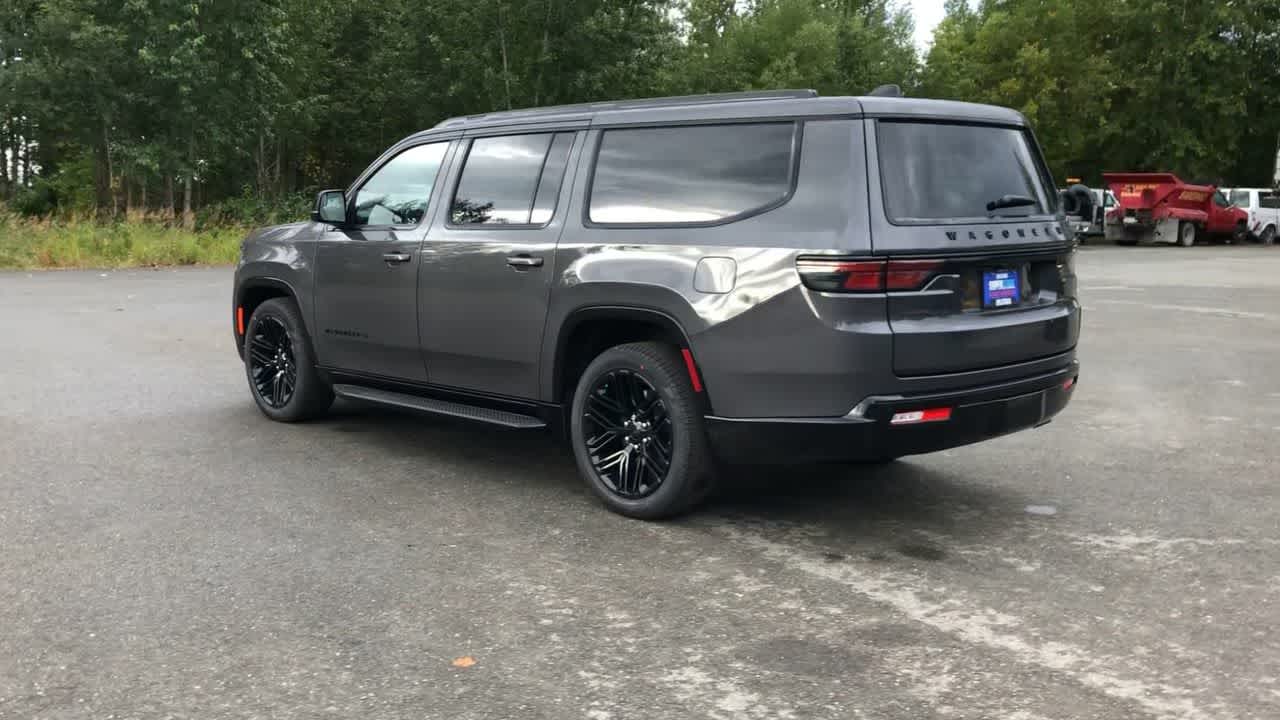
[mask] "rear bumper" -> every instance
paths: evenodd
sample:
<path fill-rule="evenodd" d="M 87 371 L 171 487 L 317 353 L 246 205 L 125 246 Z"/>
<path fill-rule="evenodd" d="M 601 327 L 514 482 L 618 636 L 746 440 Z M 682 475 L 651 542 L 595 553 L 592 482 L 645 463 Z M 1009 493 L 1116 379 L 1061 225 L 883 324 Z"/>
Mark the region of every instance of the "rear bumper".
<path fill-rule="evenodd" d="M 1069 403 L 1079 371 L 1078 362 L 1074 361 L 1053 372 L 999 384 L 912 396 L 873 396 L 866 399 L 848 416 L 837 418 L 739 418 L 707 417 L 708 436 L 715 454 L 725 461 L 746 463 L 793 463 L 867 460 L 933 452 L 985 440 L 1047 423 Z M 890 425 L 894 413 L 938 407 L 952 408 L 950 420 L 909 425 Z"/>

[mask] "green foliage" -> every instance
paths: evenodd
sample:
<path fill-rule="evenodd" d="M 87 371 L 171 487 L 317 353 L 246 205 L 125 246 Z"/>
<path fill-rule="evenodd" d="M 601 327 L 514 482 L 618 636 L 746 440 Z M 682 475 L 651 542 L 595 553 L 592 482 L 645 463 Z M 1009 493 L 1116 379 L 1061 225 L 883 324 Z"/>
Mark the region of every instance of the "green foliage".
<path fill-rule="evenodd" d="M 1108 169 L 1170 169 L 1186 176 L 1242 184 L 1268 184 L 1280 128 L 1280 0 L 1193 3 L 1186 0 L 952 0 L 923 64 L 912 43 L 912 17 L 897 0 L 365 0 L 10 0 L 0 4 L 0 159 L 0 199 L 27 215 L 157 218 L 155 247 L 187 248 L 172 257 L 189 259 L 200 245 L 168 232 L 186 203 L 188 228 L 236 227 L 304 218 L 316 187 L 343 187 L 393 141 L 452 116 L 520 107 L 673 94 L 810 86 L 827 95 L 859 94 L 883 83 L 899 83 L 908 94 L 1000 104 L 1021 110 L 1032 121 L 1056 175 L 1091 178 Z M 140 257 L 123 238 L 152 234 L 152 229 L 62 232 L 49 259 Z"/>
<path fill-rule="evenodd" d="M 98 268 L 232 263 L 236 259 L 240 243 L 247 232 L 242 228 L 221 227 L 193 232 L 155 222 L 102 222 L 92 218 L 32 219 L 0 211 L 0 269 L 51 268 Z"/>
<path fill-rule="evenodd" d="M 1021 110 L 1032 122 L 1058 177 L 1081 176 L 1095 181 L 1106 170 L 1170 170 L 1190 178 L 1245 185 L 1270 185 L 1280 121 L 1275 105 L 1280 90 L 1280 4 L 1275 0 L 1193 3 L 1182 0 L 1071 0 L 986 0 L 975 9 L 963 0 L 948 0 L 946 17 L 937 29 L 922 75 L 922 89 L 927 95 L 1004 105 Z"/>
<path fill-rule="evenodd" d="M 842 0 L 763 0 L 740 12 L 734 3 L 721 0 L 692 0 L 687 18 L 699 24 L 692 29 L 676 74 L 684 83 L 684 92 L 708 92 L 752 89 L 813 88 L 824 94 L 844 95 L 865 93 L 879 84 L 894 83 L 912 90 L 916 80 L 918 61 L 912 41 L 913 27 L 909 12 L 893 9 L 883 0 Z"/>
<path fill-rule="evenodd" d="M 203 207 L 196 213 L 196 229 L 212 229 L 220 227 L 257 227 L 305 220 L 309 217 L 315 198 L 311 193 L 290 193 L 274 198 L 261 197 L 249 191 L 238 197 L 228 198 Z"/>

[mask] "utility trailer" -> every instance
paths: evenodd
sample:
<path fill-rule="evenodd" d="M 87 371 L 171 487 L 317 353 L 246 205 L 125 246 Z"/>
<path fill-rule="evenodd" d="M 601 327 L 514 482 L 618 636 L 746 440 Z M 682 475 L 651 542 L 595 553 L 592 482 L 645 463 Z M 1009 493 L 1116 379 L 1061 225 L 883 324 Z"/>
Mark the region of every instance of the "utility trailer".
<path fill-rule="evenodd" d="M 1112 212 L 1113 222 L 1106 225 L 1106 238 L 1122 245 L 1165 243 L 1191 246 L 1199 239 L 1228 238 L 1235 242 L 1242 242 L 1247 236 L 1247 212 L 1232 205 L 1216 186 L 1187 184 L 1171 173 L 1103 173 L 1104 180 L 1117 197 L 1119 204 Z"/>

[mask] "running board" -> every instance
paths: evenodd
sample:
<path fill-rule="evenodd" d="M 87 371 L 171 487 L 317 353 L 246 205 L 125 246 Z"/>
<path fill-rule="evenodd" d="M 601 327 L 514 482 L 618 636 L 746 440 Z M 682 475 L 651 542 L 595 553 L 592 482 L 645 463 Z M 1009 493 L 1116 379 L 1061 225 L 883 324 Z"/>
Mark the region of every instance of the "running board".
<path fill-rule="evenodd" d="M 334 384 L 333 389 L 334 393 L 341 397 L 439 415 L 488 423 L 518 429 L 538 429 L 546 426 L 543 421 L 535 417 L 518 413 L 482 407 L 361 386 L 346 384 Z"/>

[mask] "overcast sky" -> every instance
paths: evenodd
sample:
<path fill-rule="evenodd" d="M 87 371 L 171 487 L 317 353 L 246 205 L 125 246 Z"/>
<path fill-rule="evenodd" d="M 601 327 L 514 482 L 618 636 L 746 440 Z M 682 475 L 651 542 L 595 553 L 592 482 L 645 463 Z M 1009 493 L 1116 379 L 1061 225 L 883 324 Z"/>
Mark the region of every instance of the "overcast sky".
<path fill-rule="evenodd" d="M 910 7 L 915 21 L 915 45 L 922 55 L 927 49 L 932 38 L 933 30 L 944 15 L 944 0 L 902 0 L 903 4 Z"/>

